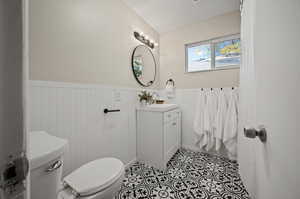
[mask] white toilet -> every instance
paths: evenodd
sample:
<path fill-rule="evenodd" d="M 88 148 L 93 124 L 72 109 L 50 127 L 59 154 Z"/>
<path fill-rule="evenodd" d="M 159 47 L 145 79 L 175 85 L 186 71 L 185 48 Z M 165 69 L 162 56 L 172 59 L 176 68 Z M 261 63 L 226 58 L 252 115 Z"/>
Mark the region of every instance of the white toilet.
<path fill-rule="evenodd" d="M 67 147 L 68 143 L 66 140 L 52 136 L 45 132 L 39 131 L 41 132 L 31 132 L 29 142 L 29 150 L 31 191 L 31 199 L 72 199 L 76 198 L 93 199 L 112 199 L 121 187 L 125 172 L 124 165 L 120 160 L 113 158 L 106 158 L 95 160 L 84 165 L 73 172 L 61 180 L 62 175 L 63 157 L 64 152 Z"/>

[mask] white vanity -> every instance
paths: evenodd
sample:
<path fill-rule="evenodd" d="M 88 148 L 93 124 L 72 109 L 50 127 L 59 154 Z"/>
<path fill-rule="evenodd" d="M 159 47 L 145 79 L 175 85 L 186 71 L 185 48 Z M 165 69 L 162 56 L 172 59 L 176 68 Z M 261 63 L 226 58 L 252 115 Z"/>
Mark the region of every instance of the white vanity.
<path fill-rule="evenodd" d="M 166 167 L 167 163 L 170 159 L 181 146 L 181 112 L 179 108 L 176 104 L 154 104 L 137 108 L 137 155 L 138 161 L 140 161 L 155 167 L 156 168 L 164 170 Z"/>

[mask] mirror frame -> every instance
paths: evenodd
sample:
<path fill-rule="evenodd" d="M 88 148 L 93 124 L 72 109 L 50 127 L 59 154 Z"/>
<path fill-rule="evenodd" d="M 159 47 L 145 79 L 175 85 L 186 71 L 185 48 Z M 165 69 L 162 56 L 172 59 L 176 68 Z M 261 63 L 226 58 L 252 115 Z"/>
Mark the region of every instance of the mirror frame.
<path fill-rule="evenodd" d="M 131 66 L 133 74 L 136 80 L 141 86 L 145 87 L 149 87 L 153 85 L 156 79 L 157 73 L 157 65 L 156 60 L 150 48 L 144 45 L 139 45 L 135 47 L 132 54 L 131 61 Z M 152 56 L 154 61 L 154 65 L 155 69 L 154 78 L 151 83 L 152 84 L 146 85 L 138 79 L 137 75 L 134 72 L 134 64 L 133 66 L 134 56 L 136 51 L 139 47 L 143 47 L 147 48 L 150 53 Z"/>

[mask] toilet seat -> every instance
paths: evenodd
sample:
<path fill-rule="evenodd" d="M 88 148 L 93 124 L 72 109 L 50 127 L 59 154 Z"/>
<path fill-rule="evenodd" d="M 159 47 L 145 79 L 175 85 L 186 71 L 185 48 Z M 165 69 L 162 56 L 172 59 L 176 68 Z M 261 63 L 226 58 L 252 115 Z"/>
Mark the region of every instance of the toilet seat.
<path fill-rule="evenodd" d="M 104 190 L 117 181 L 123 175 L 124 171 L 124 164 L 120 160 L 113 158 L 102 158 L 104 159 L 99 159 L 88 163 L 79 168 L 63 179 L 64 184 L 73 189 L 73 190 L 77 195 L 82 197 L 89 196 L 93 195 Z"/>

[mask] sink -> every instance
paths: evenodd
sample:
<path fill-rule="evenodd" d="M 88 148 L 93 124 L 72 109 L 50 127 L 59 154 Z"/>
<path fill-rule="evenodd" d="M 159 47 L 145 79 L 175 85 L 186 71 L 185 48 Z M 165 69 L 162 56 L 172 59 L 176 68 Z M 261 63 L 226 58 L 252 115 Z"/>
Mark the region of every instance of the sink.
<path fill-rule="evenodd" d="M 169 111 L 174 109 L 178 108 L 178 105 L 176 104 L 150 104 L 152 105 L 140 106 L 138 107 L 137 110 L 146 111 L 163 112 Z"/>

